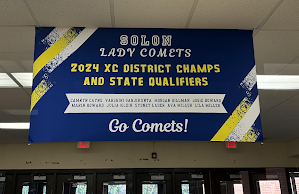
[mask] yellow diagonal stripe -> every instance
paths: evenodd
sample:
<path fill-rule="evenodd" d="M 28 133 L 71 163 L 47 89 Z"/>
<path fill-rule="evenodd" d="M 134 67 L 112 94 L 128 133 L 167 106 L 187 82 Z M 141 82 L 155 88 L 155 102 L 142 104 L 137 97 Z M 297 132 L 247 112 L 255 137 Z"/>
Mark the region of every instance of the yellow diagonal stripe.
<path fill-rule="evenodd" d="M 260 134 L 260 132 L 256 131 L 251 127 L 248 131 L 244 136 L 241 141 L 242 142 L 255 142 Z"/>
<path fill-rule="evenodd" d="M 246 96 L 236 108 L 231 115 L 222 126 L 211 140 L 212 141 L 225 141 L 225 140 L 233 130 L 240 121 L 245 114 L 249 109 L 252 103 L 251 103 L 247 97 Z"/>
<path fill-rule="evenodd" d="M 50 47 L 38 57 L 35 61 L 33 65 L 33 79 L 39 71 L 52 59 L 58 54 L 67 46 L 78 36 L 79 32 L 74 29 L 75 28 L 70 28 L 65 34 Z"/>
<path fill-rule="evenodd" d="M 40 99 L 52 86 L 52 84 L 49 85 L 45 80 L 42 80 L 37 86 L 32 93 L 31 98 L 31 106 L 30 110 L 31 112 L 33 108 Z"/>

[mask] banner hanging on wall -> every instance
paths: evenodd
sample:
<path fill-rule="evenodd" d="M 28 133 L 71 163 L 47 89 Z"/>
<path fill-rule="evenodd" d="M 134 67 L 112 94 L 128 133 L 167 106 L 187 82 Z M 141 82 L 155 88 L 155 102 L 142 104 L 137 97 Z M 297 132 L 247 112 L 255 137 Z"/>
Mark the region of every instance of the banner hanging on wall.
<path fill-rule="evenodd" d="M 256 71 L 254 63 L 252 32 L 244 30 L 206 30 L 184 29 L 127 29 L 85 28 L 46 28 L 36 28 L 35 47 L 35 61 L 33 65 L 33 81 L 31 103 L 31 118 L 28 142 L 67 142 L 90 141 L 156 141 L 160 140 L 189 141 L 230 141 L 249 142 L 262 141 L 262 137 L 258 91 L 256 83 Z"/>

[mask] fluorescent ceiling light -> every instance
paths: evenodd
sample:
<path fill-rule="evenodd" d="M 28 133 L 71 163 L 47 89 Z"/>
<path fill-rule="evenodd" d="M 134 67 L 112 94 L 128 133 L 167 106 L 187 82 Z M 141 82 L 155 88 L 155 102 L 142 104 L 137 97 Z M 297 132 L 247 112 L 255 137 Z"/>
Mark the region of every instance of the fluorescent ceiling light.
<path fill-rule="evenodd" d="M 0 87 L 20 87 L 5 73 L 0 73 Z"/>
<path fill-rule="evenodd" d="M 12 74 L 23 87 L 32 87 L 33 73 L 12 73 Z"/>
<path fill-rule="evenodd" d="M 30 123 L 0 123 L 0 129 L 29 129 Z"/>
<path fill-rule="evenodd" d="M 299 89 L 299 76 L 293 75 L 257 75 L 257 85 L 258 89 L 280 90 L 290 90 Z"/>

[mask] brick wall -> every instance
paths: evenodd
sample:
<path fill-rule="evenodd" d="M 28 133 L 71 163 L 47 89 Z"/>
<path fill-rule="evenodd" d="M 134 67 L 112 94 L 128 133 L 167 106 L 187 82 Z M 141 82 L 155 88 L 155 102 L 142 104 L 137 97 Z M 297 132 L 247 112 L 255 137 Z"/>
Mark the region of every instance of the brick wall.
<path fill-rule="evenodd" d="M 248 171 L 240 171 L 241 178 L 243 187 L 243 193 L 246 194 L 251 194 L 250 189 L 250 184 Z"/>
<path fill-rule="evenodd" d="M 281 194 L 289 194 L 288 188 L 288 184 L 287 179 L 285 168 L 266 168 L 266 174 L 277 174 L 278 176 L 278 178 L 280 182 Z"/>

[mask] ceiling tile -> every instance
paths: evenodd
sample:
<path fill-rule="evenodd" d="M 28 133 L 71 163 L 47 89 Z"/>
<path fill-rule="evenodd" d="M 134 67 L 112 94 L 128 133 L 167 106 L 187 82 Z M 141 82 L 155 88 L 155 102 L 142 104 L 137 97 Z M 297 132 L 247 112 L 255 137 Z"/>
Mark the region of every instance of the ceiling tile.
<path fill-rule="evenodd" d="M 294 124 L 293 130 L 291 130 L 288 132 L 287 133 L 287 134 L 291 134 L 295 136 L 295 137 L 299 137 L 299 133 L 298 124 Z"/>
<path fill-rule="evenodd" d="M 290 64 L 295 59 L 298 57 L 299 43 L 299 31 L 259 31 L 254 38 L 255 59 L 257 67 L 257 74 L 277 74 L 286 64 Z M 273 69 L 271 70 L 271 64 L 274 64 Z M 267 64 L 265 69 L 263 65 Z M 273 71 L 275 68 L 277 71 Z M 280 67 L 281 68 L 277 68 L 277 66 Z M 270 71 L 266 71 L 269 70 L 270 68 Z"/>
<path fill-rule="evenodd" d="M 298 91 L 294 90 L 259 90 L 258 93 L 259 93 L 260 101 L 261 115 L 265 114 L 267 112 L 271 109 L 289 99 L 290 99 L 297 94 Z"/>
<path fill-rule="evenodd" d="M 272 100 L 280 102 L 282 102 L 289 99 L 294 96 L 299 92 L 298 90 L 258 90 L 260 99 L 260 101 L 265 101 Z"/>
<path fill-rule="evenodd" d="M 262 126 L 264 130 L 265 129 L 271 128 L 274 126 L 298 114 L 299 114 L 299 103 L 295 103 L 290 101 L 286 101 L 274 107 L 267 112 L 261 115 Z"/>
<path fill-rule="evenodd" d="M 299 137 L 299 132 L 298 125 L 293 123 L 282 123 L 280 124 L 275 125 L 268 129 L 264 130 L 263 131 L 264 135 L 268 137 L 270 139 L 274 137 L 278 136 L 291 132 L 295 135 L 297 136 L 295 138 Z M 298 132 L 298 134 L 297 135 L 293 132 L 295 132 L 296 129 Z"/>
<path fill-rule="evenodd" d="M 20 142 L 20 140 L 18 138 L 14 137 L 10 134 L 9 135 L 6 131 L 8 130 L 4 130 L 0 129 L 0 143 L 9 143 Z"/>
<path fill-rule="evenodd" d="M 7 53 L 8 52 L 1 53 L 0 51 L 0 60 L 11 60 L 15 61 L 14 60 L 18 61 L 25 60 L 29 60 L 33 61 L 34 53 L 34 46 L 32 43 L 32 49 L 30 48 L 28 49 L 33 51 L 31 52 L 19 52 Z M 1 49 L 1 44 L 0 47 Z"/>
<path fill-rule="evenodd" d="M 111 20 L 109 0 L 104 0 L 100 1 L 96 0 L 74 0 L 52 1 L 28 0 L 27 1 L 39 23 L 40 26 L 49 26 L 56 27 L 54 26 L 71 27 L 111 27 Z"/>
<path fill-rule="evenodd" d="M 291 101 L 297 101 L 298 103 L 299 99 L 299 91 L 297 91 L 298 93 L 288 100 Z"/>
<path fill-rule="evenodd" d="M 15 115 L 15 116 L 19 121 L 20 122 L 30 122 L 30 115 Z"/>
<path fill-rule="evenodd" d="M 114 1 L 115 17 L 115 21 L 116 27 L 127 27 L 150 28 L 184 28 L 186 24 L 191 8 L 193 4 L 193 0 L 171 0 L 152 0 L 148 1 L 142 0 L 123 0 L 119 1 Z"/>
<path fill-rule="evenodd" d="M 0 111 L 0 122 L 4 123 L 5 122 L 18 122 L 20 121 L 16 119 L 16 118 L 9 114 L 1 110 Z"/>
<path fill-rule="evenodd" d="M 27 8 L 23 1 L 13 0 L 2 0 L 0 4 L 0 25 L 14 25 L 12 26 L 19 25 L 36 25 L 36 24 L 30 14 L 30 13 Z"/>
<path fill-rule="evenodd" d="M 259 93 L 260 101 L 261 115 L 265 114 L 267 112 L 271 109 L 287 100 L 289 100 L 293 98 L 298 92 L 298 90 L 259 90 L 258 93 Z"/>
<path fill-rule="evenodd" d="M 207 28 L 212 29 L 216 28 L 229 29 L 250 29 L 257 28 L 260 24 L 275 6 L 279 0 L 245 0 L 241 1 L 229 0 L 200 0 L 197 5 L 189 27 L 192 28 Z"/>
<path fill-rule="evenodd" d="M 12 73 L 15 72 L 22 72 L 25 70 L 23 69 L 14 61 L 8 61 L 0 60 L 0 71 L 4 72 Z M 4 71 L 3 70 L 4 68 Z"/>
<path fill-rule="evenodd" d="M 295 115 L 291 117 L 283 122 L 283 123 L 288 124 L 296 124 L 297 126 L 298 134 L 299 132 L 299 126 L 298 128 L 299 124 L 299 115 Z"/>
<path fill-rule="evenodd" d="M 27 94 L 31 94 L 32 92 L 32 88 L 24 88 L 24 90 L 25 90 Z"/>
<path fill-rule="evenodd" d="M 32 52 L 34 51 L 35 31 L 34 27 L 0 27 L 0 38 L 1 36 L 0 43 L 0 53 L 11 53 L 26 52 L 24 53 Z"/>
<path fill-rule="evenodd" d="M 297 0 L 284 0 L 281 5 L 280 5 L 269 19 L 265 24 L 262 29 L 287 30 L 299 30 L 299 1 Z"/>
<path fill-rule="evenodd" d="M 19 62 L 29 71 L 27 72 L 32 72 L 33 70 L 33 60 L 23 60 Z"/>
<path fill-rule="evenodd" d="M 285 142 L 293 140 L 297 138 L 297 137 L 292 134 L 281 134 L 283 135 L 278 135 L 280 136 L 273 137 L 269 139 L 267 139 L 267 142 Z"/>
<path fill-rule="evenodd" d="M 22 88 L 0 88 L 0 107 L 4 109 L 28 109 L 30 106 L 30 97 L 25 92 Z"/>
<path fill-rule="evenodd" d="M 299 75 L 299 59 L 298 57 L 295 61 L 288 65 L 284 68 L 281 70 L 279 74 L 284 75 Z M 299 53 L 298 54 L 299 56 Z"/>
<path fill-rule="evenodd" d="M 264 70 L 264 74 L 269 75 L 274 75 L 278 73 L 279 72 L 280 72 L 290 64 L 284 63 L 286 64 L 272 63 L 265 63 L 263 64 Z"/>
<path fill-rule="evenodd" d="M 14 138 L 21 142 L 28 142 L 28 134 L 29 130 L 5 130 L 6 133 L 10 135 Z"/>
<path fill-rule="evenodd" d="M 275 100 L 271 100 L 267 99 L 269 100 L 260 100 L 260 103 L 261 115 L 265 114 L 267 112 L 272 108 L 276 106 L 280 103 L 281 103 L 281 101 Z"/>

